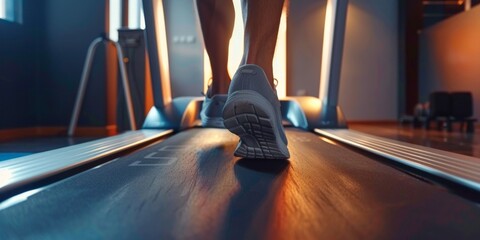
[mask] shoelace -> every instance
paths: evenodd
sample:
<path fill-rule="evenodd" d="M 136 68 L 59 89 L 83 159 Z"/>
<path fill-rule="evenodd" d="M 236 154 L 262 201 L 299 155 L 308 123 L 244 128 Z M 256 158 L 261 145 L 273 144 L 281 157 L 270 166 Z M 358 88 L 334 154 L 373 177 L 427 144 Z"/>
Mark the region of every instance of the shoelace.
<path fill-rule="evenodd" d="M 273 89 L 276 95 L 277 95 L 277 90 L 276 89 L 278 85 L 278 79 L 274 78 L 273 81 L 273 85 L 274 83 Z"/>

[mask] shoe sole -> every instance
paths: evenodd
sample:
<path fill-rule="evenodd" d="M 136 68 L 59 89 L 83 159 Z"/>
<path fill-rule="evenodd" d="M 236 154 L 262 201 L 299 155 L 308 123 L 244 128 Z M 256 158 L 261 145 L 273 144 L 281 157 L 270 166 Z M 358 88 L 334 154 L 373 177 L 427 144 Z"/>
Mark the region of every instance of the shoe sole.
<path fill-rule="evenodd" d="M 240 137 L 240 142 L 235 150 L 234 155 L 238 157 L 250 158 L 273 159 L 287 159 L 290 157 L 288 149 L 286 145 L 282 140 L 280 135 L 278 123 L 274 108 L 269 101 L 259 94 L 253 91 L 247 90 L 235 91 L 228 99 L 223 111 L 224 126 L 231 132 Z"/>

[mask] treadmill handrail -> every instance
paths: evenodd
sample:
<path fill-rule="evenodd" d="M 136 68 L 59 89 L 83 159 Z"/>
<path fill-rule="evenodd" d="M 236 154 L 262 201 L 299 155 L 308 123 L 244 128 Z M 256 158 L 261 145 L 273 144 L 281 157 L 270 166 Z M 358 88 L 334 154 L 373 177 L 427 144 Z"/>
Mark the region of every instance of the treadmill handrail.
<path fill-rule="evenodd" d="M 130 87 L 128 77 L 126 70 L 124 61 L 124 57 L 122 49 L 119 43 L 107 38 L 102 36 L 97 38 L 93 40 L 88 49 L 81 78 L 79 89 L 77 93 L 76 99 L 69 126 L 68 131 L 68 136 L 73 136 L 76 128 L 80 112 L 85 94 L 86 88 L 91 71 L 92 65 L 95 55 L 97 49 L 100 44 L 107 43 L 111 44 L 115 47 L 117 54 L 117 59 L 119 67 L 127 110 L 130 126 L 131 130 L 136 130 L 135 119 L 132 100 Z"/>

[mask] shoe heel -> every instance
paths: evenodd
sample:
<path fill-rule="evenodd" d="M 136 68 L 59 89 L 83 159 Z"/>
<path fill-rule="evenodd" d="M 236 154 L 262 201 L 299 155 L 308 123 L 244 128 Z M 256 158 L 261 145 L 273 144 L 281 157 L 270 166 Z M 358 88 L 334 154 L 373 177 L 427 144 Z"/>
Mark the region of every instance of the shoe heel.
<path fill-rule="evenodd" d="M 285 143 L 281 140 L 277 118 L 274 108 L 269 101 L 259 94 L 252 91 L 246 90 L 235 92 L 229 96 L 223 111 L 224 126 L 231 132 L 240 137 L 240 142 L 235 151 L 235 156 L 249 158 L 276 159 L 289 159 L 289 154 L 288 149 Z"/>

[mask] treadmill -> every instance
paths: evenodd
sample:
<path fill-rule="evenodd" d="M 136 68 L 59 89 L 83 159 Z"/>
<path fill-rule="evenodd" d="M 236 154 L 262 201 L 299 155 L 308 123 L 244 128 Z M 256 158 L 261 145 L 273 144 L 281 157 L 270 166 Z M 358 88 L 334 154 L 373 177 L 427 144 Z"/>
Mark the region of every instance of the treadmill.
<path fill-rule="evenodd" d="M 322 90 L 319 98 L 309 97 L 288 98 L 281 101 L 291 156 L 289 160 L 238 159 L 232 155 L 239 138 L 224 129 L 206 129 L 198 126 L 198 117 L 202 99 L 186 97 L 171 99 L 168 85 L 162 67 L 159 47 L 163 43 L 158 11 L 163 11 L 161 0 L 144 0 L 148 44 L 155 96 L 155 106 L 149 114 L 142 129 L 95 141 L 0 162 L 0 239 L 478 239 L 480 235 L 480 159 L 386 139 L 350 130 L 337 104 L 340 68 L 347 4 L 347 0 L 329 0 L 327 10 L 330 26 L 324 46 L 322 69 Z"/>

